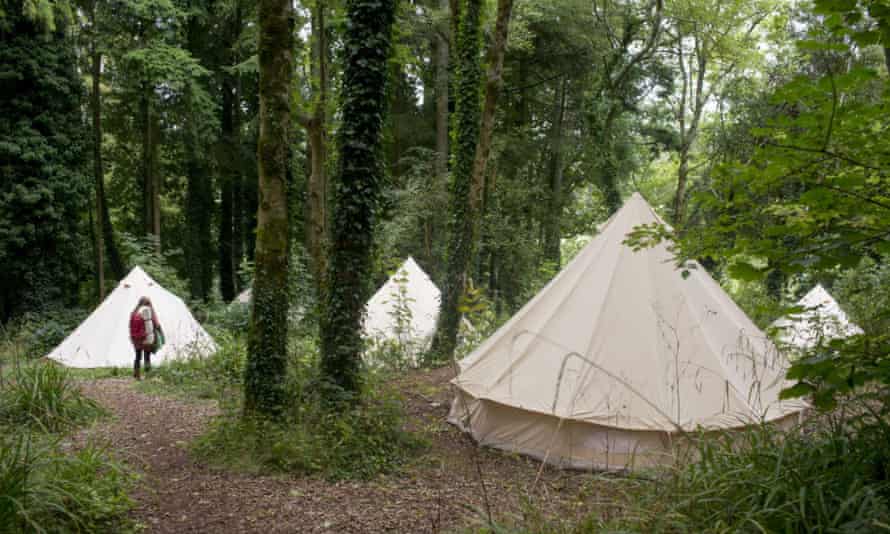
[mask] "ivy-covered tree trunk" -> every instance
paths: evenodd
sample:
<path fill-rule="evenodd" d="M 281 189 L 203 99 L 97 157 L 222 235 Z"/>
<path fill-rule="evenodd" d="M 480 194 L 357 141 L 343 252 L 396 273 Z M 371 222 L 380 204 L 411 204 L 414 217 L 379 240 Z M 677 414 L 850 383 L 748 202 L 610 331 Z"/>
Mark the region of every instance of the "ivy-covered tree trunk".
<path fill-rule="evenodd" d="M 442 303 L 437 330 L 431 350 L 431 356 L 436 359 L 450 359 L 455 349 L 461 313 L 458 306 L 466 284 L 465 277 L 471 261 L 476 214 L 472 210 L 473 167 L 479 138 L 482 67 L 480 61 L 482 0 L 465 0 L 461 7 L 455 42 L 455 129 L 454 162 L 450 189 L 451 205 L 448 222 L 448 252 L 442 298 Z"/>
<path fill-rule="evenodd" d="M 290 0 L 259 0 L 258 7 L 259 39 L 258 45 L 260 109 L 258 151 L 258 176 L 259 202 L 255 259 L 255 276 L 248 339 L 248 357 L 245 374 L 244 414 L 280 415 L 284 407 L 284 385 L 287 356 L 287 320 L 288 298 L 287 288 L 289 248 L 286 178 L 288 166 L 291 115 L 290 94 L 293 69 L 293 20 Z"/>
<path fill-rule="evenodd" d="M 510 16 L 513 0 L 499 0 L 494 39 L 488 59 L 489 65 L 486 82 L 483 109 L 480 110 L 482 68 L 479 59 L 481 43 L 481 0 L 467 0 L 461 7 L 455 48 L 456 60 L 456 89 L 454 166 L 452 170 L 451 195 L 451 212 L 449 216 L 449 243 L 441 311 L 430 357 L 446 360 L 451 359 L 455 350 L 461 314 L 459 306 L 467 282 L 466 278 L 473 259 L 481 199 L 487 162 L 490 151 L 494 119 Z"/>
<path fill-rule="evenodd" d="M 357 395 L 361 385 L 362 344 L 361 329 L 365 302 L 370 295 L 369 286 L 374 217 L 383 178 L 382 135 L 386 103 L 385 91 L 392 27 L 395 16 L 395 0 L 348 0 L 346 4 L 346 32 L 344 36 L 344 67 L 342 93 L 342 122 L 338 134 L 340 153 L 338 170 L 334 184 L 334 216 L 332 222 L 329 280 L 321 327 L 322 354 L 321 371 L 334 401 L 340 393 Z"/>

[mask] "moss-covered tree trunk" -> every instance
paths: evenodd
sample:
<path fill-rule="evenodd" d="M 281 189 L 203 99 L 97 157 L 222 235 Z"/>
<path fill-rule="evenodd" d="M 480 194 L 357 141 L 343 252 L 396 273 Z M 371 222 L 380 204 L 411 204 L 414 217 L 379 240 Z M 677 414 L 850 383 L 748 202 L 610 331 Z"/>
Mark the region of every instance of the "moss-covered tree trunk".
<path fill-rule="evenodd" d="M 459 302 L 465 286 L 465 276 L 471 260 L 476 213 L 472 211 L 470 197 L 472 188 L 473 166 L 479 137 L 482 65 L 480 61 L 482 0 L 465 0 L 459 10 L 460 16 L 454 50 L 455 78 L 454 160 L 450 190 L 451 206 L 448 223 L 448 252 L 441 310 L 437 331 L 431 351 L 434 358 L 449 359 L 455 348 L 460 319 Z"/>
<path fill-rule="evenodd" d="M 467 282 L 466 277 L 473 259 L 486 166 L 490 151 L 497 97 L 501 83 L 501 72 L 513 0 L 499 0 L 494 39 L 488 58 L 489 64 L 485 87 L 485 100 L 480 111 L 482 69 L 479 57 L 481 44 L 481 0 L 466 0 L 459 10 L 460 15 L 455 48 L 456 67 L 455 94 L 456 102 L 454 127 L 456 128 L 451 190 L 451 212 L 449 216 L 449 245 L 441 312 L 431 352 L 433 359 L 448 360 L 452 358 L 456 345 L 461 313 L 459 306 Z"/>
<path fill-rule="evenodd" d="M 364 304 L 370 294 L 369 286 L 374 217 L 383 178 L 382 133 L 386 103 L 385 88 L 392 27 L 395 15 L 395 0 L 348 0 L 346 4 L 346 31 L 344 37 L 344 66 L 342 92 L 342 122 L 338 134 L 340 153 L 338 170 L 334 183 L 334 215 L 332 220 L 329 276 L 321 327 L 322 347 L 322 372 L 332 394 L 358 394 L 361 384 L 362 342 L 361 333 Z"/>
<path fill-rule="evenodd" d="M 259 199 L 255 256 L 255 277 L 248 338 L 248 358 L 245 374 L 245 414 L 281 415 L 284 405 L 284 383 L 286 368 L 287 328 L 287 283 L 289 248 L 286 185 L 289 152 L 290 108 L 290 92 L 293 67 L 293 20 L 291 14 L 291 3 L 287 0 L 260 0 L 258 4 L 259 37 L 258 52 L 260 70 L 259 79 L 260 114 L 257 158 Z"/>

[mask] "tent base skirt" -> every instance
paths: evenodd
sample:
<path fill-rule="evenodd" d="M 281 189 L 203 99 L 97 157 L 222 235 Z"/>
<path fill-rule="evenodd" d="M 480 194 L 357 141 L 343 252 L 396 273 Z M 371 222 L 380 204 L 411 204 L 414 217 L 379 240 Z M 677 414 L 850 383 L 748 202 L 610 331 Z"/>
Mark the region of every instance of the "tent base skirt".
<path fill-rule="evenodd" d="M 447 420 L 469 434 L 481 445 L 531 457 L 559 468 L 589 470 L 624 471 L 683 464 L 695 461 L 695 450 L 691 439 L 702 436 L 654 430 L 636 430 L 615 428 L 528 411 L 488 400 L 476 398 L 458 388 Z M 800 413 L 793 413 L 768 424 L 779 429 L 791 429 L 800 422 Z"/>

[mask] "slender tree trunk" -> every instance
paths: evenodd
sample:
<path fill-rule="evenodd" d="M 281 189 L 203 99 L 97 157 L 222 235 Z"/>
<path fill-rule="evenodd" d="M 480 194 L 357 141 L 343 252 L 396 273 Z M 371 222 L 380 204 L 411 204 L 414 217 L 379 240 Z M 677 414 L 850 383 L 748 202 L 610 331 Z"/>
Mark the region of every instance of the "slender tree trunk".
<path fill-rule="evenodd" d="M 343 391 L 354 397 L 360 392 L 361 380 L 362 337 L 361 333 L 364 305 L 370 294 L 368 280 L 370 276 L 374 213 L 383 180 L 382 137 L 386 103 L 387 62 L 390 50 L 392 27 L 395 16 L 395 0 L 346 0 L 346 29 L 343 46 L 344 53 L 342 123 L 339 132 L 340 159 L 334 190 L 334 215 L 332 223 L 329 276 L 321 327 L 322 357 L 321 370 L 332 400 L 342 399 Z"/>
<path fill-rule="evenodd" d="M 234 141 L 234 112 L 233 85 L 228 74 L 223 84 L 221 127 L 221 145 L 223 149 L 220 154 L 220 183 L 221 199 L 219 225 L 219 236 L 218 261 L 220 280 L 220 292 L 224 302 L 229 302 L 235 298 L 234 262 L 233 251 L 234 228 L 233 209 L 233 183 L 237 177 L 236 162 L 236 145 Z"/>
<path fill-rule="evenodd" d="M 143 231 L 146 236 L 151 236 L 153 229 L 153 189 L 154 181 L 151 173 L 152 169 L 151 162 L 151 133 L 150 96 L 147 89 L 144 88 L 139 102 L 141 125 L 143 129 L 142 134 L 141 167 L 141 172 L 143 199 Z"/>
<path fill-rule="evenodd" d="M 97 272 L 98 301 L 102 301 L 105 297 L 104 240 L 104 226 L 103 222 L 104 210 L 104 176 L 101 147 L 102 143 L 100 97 L 101 54 L 96 50 L 95 42 L 91 45 L 92 71 L 92 91 L 90 96 L 93 133 L 93 161 L 95 196 L 95 256 Z M 96 19 L 95 6 L 92 8 L 92 19 L 94 32 Z"/>
<path fill-rule="evenodd" d="M 440 317 L 431 352 L 431 357 L 450 361 L 455 351 L 461 315 L 459 304 L 467 283 L 466 277 L 473 257 L 477 236 L 478 217 L 491 143 L 497 99 L 501 83 L 501 74 L 509 20 L 512 8 L 512 0 L 499 0 L 494 39 L 490 52 L 483 107 L 480 114 L 479 104 L 481 88 L 481 66 L 479 61 L 481 0 L 468 0 L 462 9 L 456 46 L 457 62 L 457 88 L 455 165 L 452 180 L 452 207 L 447 265 Z"/>
<path fill-rule="evenodd" d="M 565 112 L 567 79 L 563 78 L 558 84 L 554 99 L 554 116 L 551 137 L 551 151 L 548 172 L 548 187 L 550 191 L 549 203 L 544 226 L 544 254 L 546 259 L 554 263 L 557 269 L 561 267 L 561 252 L 560 248 L 561 236 L 561 218 L 563 206 L 562 192 L 563 188 L 563 128 Z"/>
<path fill-rule="evenodd" d="M 449 143 L 448 134 L 449 120 L 448 112 L 449 86 L 449 38 L 438 31 L 436 37 L 436 163 L 436 177 L 443 181 L 448 171 Z M 440 8 L 446 11 L 449 7 L 449 0 L 440 0 Z"/>
<path fill-rule="evenodd" d="M 236 274 L 235 278 L 236 292 L 242 289 L 242 281 L 237 274 L 243 260 L 245 252 L 245 219 L 244 178 L 241 138 L 241 87 L 240 76 L 236 74 L 235 79 L 234 107 L 232 119 L 233 123 L 233 181 L 232 185 L 233 201 L 232 209 L 233 213 L 233 232 L 232 249 L 233 263 Z M 240 14 L 236 18 L 240 29 Z"/>
<path fill-rule="evenodd" d="M 328 271 L 327 245 L 329 240 L 327 197 L 328 183 L 326 171 L 327 163 L 327 120 L 326 116 L 328 81 L 327 63 L 328 49 L 325 16 L 326 3 L 322 0 L 317 0 L 312 15 L 313 51 L 312 71 L 316 98 L 312 115 L 303 124 L 307 131 L 310 154 L 310 176 L 307 184 L 305 238 L 314 280 L 319 298 L 323 303 Z"/>
<path fill-rule="evenodd" d="M 677 187 L 673 205 L 673 210 L 674 216 L 673 221 L 676 226 L 682 225 L 685 209 L 685 201 L 689 170 L 689 154 L 690 148 L 687 142 L 682 144 L 679 153 L 679 161 L 677 183 Z"/>
<path fill-rule="evenodd" d="M 160 199 L 161 191 L 161 177 L 157 168 L 160 131 L 160 126 L 155 118 L 152 117 L 150 133 L 150 174 L 152 182 L 152 233 L 155 239 L 155 245 L 156 253 L 160 255 L 161 249 L 161 203 Z"/>
<path fill-rule="evenodd" d="M 284 408 L 284 384 L 287 356 L 287 284 L 289 249 L 286 176 L 289 165 L 290 95 L 293 66 L 293 23 L 290 0 L 259 0 L 258 5 L 259 40 L 258 46 L 260 107 L 258 153 L 258 187 L 260 196 L 257 225 L 255 276 L 248 339 L 248 358 L 245 374 L 245 413 L 279 416 Z"/>
<path fill-rule="evenodd" d="M 234 83 L 232 122 L 232 187 L 233 199 L 232 210 L 233 228 L 232 251 L 236 292 L 241 291 L 242 282 L 238 274 L 245 252 L 245 188 L 244 163 L 242 141 L 241 103 L 242 93 L 242 85 L 241 76 L 235 72 L 232 76 Z M 236 0 L 235 10 L 232 29 L 232 44 L 233 50 L 243 27 L 241 0 Z M 236 64 L 241 60 L 236 50 L 232 55 L 231 60 L 232 64 Z"/>

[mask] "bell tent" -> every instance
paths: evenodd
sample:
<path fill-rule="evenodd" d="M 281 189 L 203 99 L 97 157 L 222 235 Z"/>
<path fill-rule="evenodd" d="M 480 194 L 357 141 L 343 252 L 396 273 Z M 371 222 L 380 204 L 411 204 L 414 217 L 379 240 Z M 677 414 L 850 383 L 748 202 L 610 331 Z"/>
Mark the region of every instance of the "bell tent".
<path fill-rule="evenodd" d="M 365 336 L 376 341 L 390 340 L 398 342 L 403 345 L 414 345 L 413 357 L 419 351 L 425 349 L 435 331 L 440 307 L 440 291 L 413 258 L 409 257 L 365 305 L 367 313 L 364 324 Z"/>
<path fill-rule="evenodd" d="M 213 340 L 195 319 L 184 302 L 178 297 L 165 289 L 140 268 L 136 266 L 91 314 L 58 346 L 47 357 L 70 367 L 84 368 L 107 367 L 124 367 L 133 365 L 134 352 L 129 336 L 129 318 L 141 296 L 150 298 L 157 313 L 165 338 L 165 343 L 158 353 L 152 357 L 152 363 L 159 364 L 172 359 L 209 355 L 217 349 Z"/>
<path fill-rule="evenodd" d="M 847 316 L 834 299 L 824 288 L 821 284 L 817 285 L 798 301 L 797 305 L 804 309 L 799 313 L 794 313 L 776 320 L 771 326 L 778 330 L 778 339 L 780 344 L 799 350 L 809 350 L 824 340 L 840 339 L 863 333 L 861 329 L 856 325 L 850 322 Z"/>
<path fill-rule="evenodd" d="M 662 222 L 641 196 L 635 193 L 573 260 L 507 323 L 460 363 L 460 374 L 453 380 L 457 393 L 448 419 L 472 435 L 480 444 L 532 456 L 563 467 L 621 469 L 669 462 L 686 432 L 739 428 L 758 421 L 795 423 L 805 403 L 778 400 L 788 362 L 703 268 L 693 262 L 678 270 L 667 242 L 637 251 L 623 243 L 635 226 Z"/>

